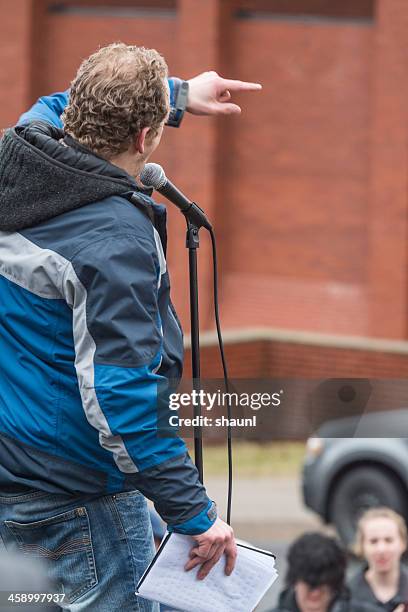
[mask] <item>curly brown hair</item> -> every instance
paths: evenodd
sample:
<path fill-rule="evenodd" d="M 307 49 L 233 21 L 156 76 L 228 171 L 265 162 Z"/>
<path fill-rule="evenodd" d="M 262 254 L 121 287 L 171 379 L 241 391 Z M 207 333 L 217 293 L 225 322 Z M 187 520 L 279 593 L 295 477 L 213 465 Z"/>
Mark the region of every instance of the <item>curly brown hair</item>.
<path fill-rule="evenodd" d="M 97 154 L 108 159 L 127 150 L 131 143 L 131 139 L 145 127 L 150 127 L 154 136 L 169 112 L 169 94 L 166 80 L 168 73 L 167 65 L 164 59 L 156 50 L 119 43 L 114 43 L 99 50 L 83 61 L 71 86 L 69 102 L 62 116 L 65 132 Z"/>

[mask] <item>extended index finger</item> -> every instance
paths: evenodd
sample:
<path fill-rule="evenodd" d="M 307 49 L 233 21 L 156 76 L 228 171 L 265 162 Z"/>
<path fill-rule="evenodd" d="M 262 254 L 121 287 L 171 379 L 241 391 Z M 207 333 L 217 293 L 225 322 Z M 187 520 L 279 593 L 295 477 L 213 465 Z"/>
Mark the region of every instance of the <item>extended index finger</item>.
<path fill-rule="evenodd" d="M 253 91 L 262 89 L 262 85 L 258 83 L 248 82 L 237 80 L 226 79 L 222 79 L 222 83 L 220 83 L 223 89 L 226 89 L 234 91 Z"/>

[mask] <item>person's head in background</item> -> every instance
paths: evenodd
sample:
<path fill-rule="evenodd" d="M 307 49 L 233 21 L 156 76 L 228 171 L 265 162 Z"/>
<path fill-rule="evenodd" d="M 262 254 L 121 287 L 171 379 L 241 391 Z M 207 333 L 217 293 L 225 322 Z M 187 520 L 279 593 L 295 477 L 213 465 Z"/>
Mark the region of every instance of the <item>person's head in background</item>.
<path fill-rule="evenodd" d="M 366 561 L 372 576 L 380 578 L 387 574 L 395 572 L 399 574 L 400 562 L 402 556 L 407 547 L 407 528 L 404 519 L 394 511 L 385 507 L 368 509 L 360 518 L 358 523 L 354 548 L 355 554 Z"/>
<path fill-rule="evenodd" d="M 167 65 L 163 57 L 153 49 L 115 43 L 102 48 L 83 61 L 71 85 L 69 102 L 62 116 L 65 132 L 77 142 L 91 150 L 95 154 L 126 170 L 132 176 L 136 177 L 159 143 L 170 108 Z"/>
<path fill-rule="evenodd" d="M 288 553 L 288 568 L 286 578 L 287 585 L 293 589 L 298 607 L 301 612 L 327 612 L 331 604 L 341 592 L 344 586 L 346 566 L 346 553 L 334 539 L 325 535 L 315 532 L 303 534 L 291 546 Z"/>

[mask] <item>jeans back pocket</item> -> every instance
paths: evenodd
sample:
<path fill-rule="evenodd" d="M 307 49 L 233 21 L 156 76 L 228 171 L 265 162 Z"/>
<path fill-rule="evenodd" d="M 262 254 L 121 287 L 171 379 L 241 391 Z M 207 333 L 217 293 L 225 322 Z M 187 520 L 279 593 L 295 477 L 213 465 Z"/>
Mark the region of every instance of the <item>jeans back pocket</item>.
<path fill-rule="evenodd" d="M 87 511 L 83 506 L 67 512 L 39 521 L 28 523 L 20 523 L 8 520 L 3 522 L 6 527 L 16 548 L 27 557 L 34 559 L 42 559 L 47 573 L 47 577 L 56 593 L 57 592 L 65 593 L 64 602 L 71 603 L 87 592 L 98 583 Z M 6 541 L 7 547 L 11 543 Z"/>

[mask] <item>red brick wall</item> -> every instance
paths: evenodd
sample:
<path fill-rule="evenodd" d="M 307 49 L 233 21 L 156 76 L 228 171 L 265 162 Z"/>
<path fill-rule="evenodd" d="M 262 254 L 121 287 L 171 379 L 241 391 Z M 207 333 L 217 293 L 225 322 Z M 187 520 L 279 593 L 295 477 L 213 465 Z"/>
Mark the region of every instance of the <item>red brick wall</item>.
<path fill-rule="evenodd" d="M 254 333 L 253 337 L 250 333 L 246 339 L 239 339 L 239 332 L 234 340 L 230 338 L 226 340 L 225 349 L 230 378 L 257 378 L 261 379 L 280 378 L 351 378 L 408 379 L 408 343 L 392 343 L 381 341 L 374 343 L 362 340 L 324 336 L 315 336 L 313 339 L 302 333 Z M 207 341 L 205 335 L 201 353 L 202 378 L 223 378 L 218 346 L 214 340 Z M 191 351 L 187 348 L 185 358 L 185 377 L 191 376 Z"/>
<path fill-rule="evenodd" d="M 366 321 L 364 296 L 368 262 L 366 222 L 369 213 L 367 195 L 369 151 L 369 98 L 370 68 L 369 55 L 372 43 L 372 28 L 351 23 L 312 23 L 252 20 L 236 22 L 234 36 L 236 71 L 244 78 L 265 82 L 263 94 L 254 99 L 242 118 L 234 122 L 225 154 L 226 188 L 223 195 L 227 204 L 219 208 L 224 241 L 225 290 L 223 294 L 223 307 L 237 327 L 242 310 L 248 323 L 332 332 L 364 334 L 370 332 Z M 340 306 L 346 319 L 339 329 L 338 312 Z"/>
<path fill-rule="evenodd" d="M 19 114 L 25 110 L 30 99 L 31 79 L 32 28 L 34 16 L 33 4 L 34 0 L 17 0 L 13 2 L 6 0 L 0 0 L 0 22 L 1 26 L 0 51 L 0 129 L 13 124 Z"/>
<path fill-rule="evenodd" d="M 408 166 L 407 123 L 408 81 L 406 77 L 408 66 L 408 56 L 405 43 L 408 24 L 408 5 L 403 0 L 381 1 L 378 6 L 378 28 L 375 34 L 375 53 L 372 66 L 372 103 L 371 160 L 369 190 L 370 214 L 367 220 L 370 258 L 369 279 L 371 294 L 369 316 L 373 333 L 390 337 L 407 337 L 407 228 L 407 202 Z"/>
<path fill-rule="evenodd" d="M 408 23 L 408 6 L 405 0 L 382 0 L 361 2 L 362 11 L 353 10 L 355 3 L 301 0 L 291 3 L 291 17 L 284 16 L 283 2 L 255 0 L 179 0 L 135 1 L 81 0 L 61 4 L 93 7 L 94 12 L 48 12 L 48 0 L 0 0 L 0 126 L 10 125 L 37 95 L 67 86 L 81 60 L 99 46 L 116 40 L 156 47 L 166 56 L 172 73 L 187 77 L 210 67 L 230 76 L 263 82 L 263 93 L 238 96 L 243 108 L 243 116 L 218 119 L 187 117 L 181 130 L 167 130 L 156 159 L 179 184 L 211 214 L 219 238 L 222 318 L 226 328 L 263 326 L 341 334 L 406 338 L 407 262 L 407 71 L 406 34 Z M 170 211 L 170 260 L 174 298 L 184 324 L 188 327 L 187 258 L 184 247 L 184 224 L 177 212 Z M 204 235 L 200 252 L 202 327 L 212 328 L 210 251 Z M 254 10 L 255 19 L 237 18 L 238 9 Z M 120 6 L 131 12 L 114 14 L 97 11 L 98 7 L 114 9 Z M 310 21 L 295 16 L 308 12 L 315 18 Z M 142 14 L 139 8 L 150 8 L 151 15 Z"/>

